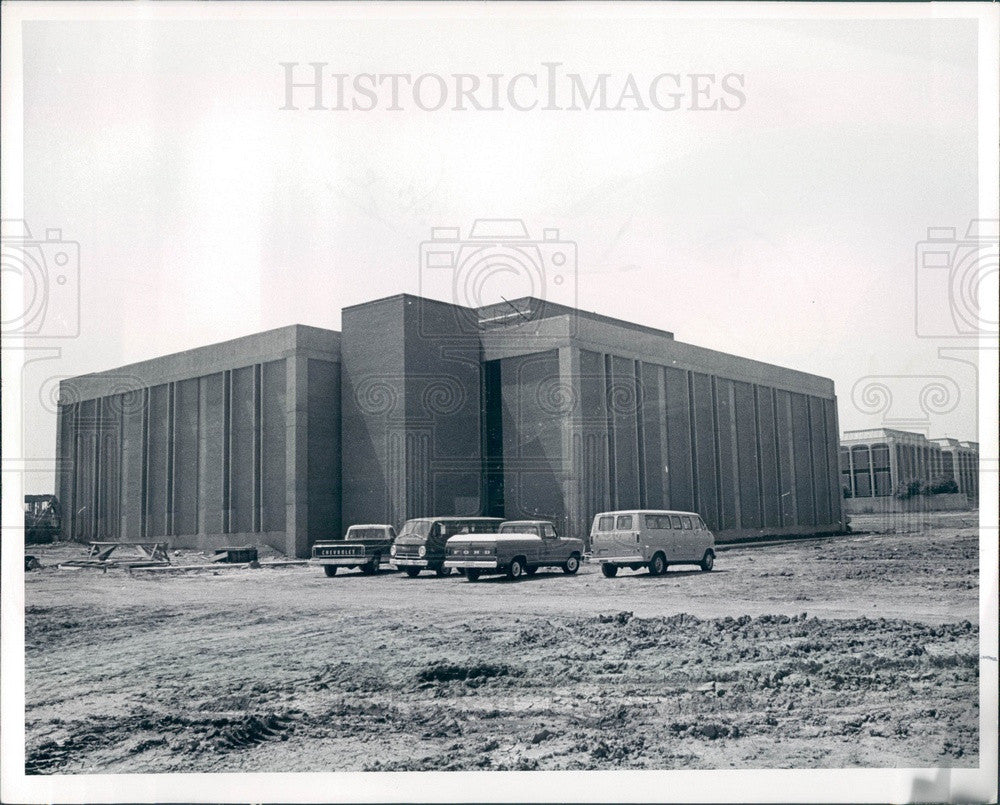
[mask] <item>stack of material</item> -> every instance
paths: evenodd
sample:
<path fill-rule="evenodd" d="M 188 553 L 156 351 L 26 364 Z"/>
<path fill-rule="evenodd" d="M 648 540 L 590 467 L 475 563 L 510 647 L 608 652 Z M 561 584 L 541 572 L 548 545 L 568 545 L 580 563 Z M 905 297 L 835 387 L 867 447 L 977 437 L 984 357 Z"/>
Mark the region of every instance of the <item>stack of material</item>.
<path fill-rule="evenodd" d="M 158 541 L 95 542 L 90 542 L 90 551 L 87 559 L 71 560 L 60 563 L 59 568 L 98 568 L 106 571 L 109 567 L 123 567 L 127 569 L 139 567 L 155 567 L 169 565 L 170 561 L 167 554 L 168 542 Z M 120 548 L 132 548 L 132 555 L 111 559 L 112 555 Z"/>
<path fill-rule="evenodd" d="M 238 564 L 254 562 L 258 561 L 258 551 L 256 547 L 248 546 L 233 546 L 216 549 L 212 562 L 217 562 L 233 564 Z"/>

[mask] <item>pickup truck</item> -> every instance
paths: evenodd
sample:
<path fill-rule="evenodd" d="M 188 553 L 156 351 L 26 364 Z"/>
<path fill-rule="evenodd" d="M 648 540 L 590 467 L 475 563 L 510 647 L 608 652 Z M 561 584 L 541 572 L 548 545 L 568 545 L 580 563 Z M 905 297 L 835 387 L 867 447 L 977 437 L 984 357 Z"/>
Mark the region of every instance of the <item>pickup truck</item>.
<path fill-rule="evenodd" d="M 447 543 L 444 567 L 464 570 L 466 578 L 471 582 L 477 581 L 482 574 L 505 574 L 514 580 L 523 575 L 533 575 L 541 567 L 560 567 L 567 574 L 575 574 L 579 568 L 584 549 L 583 541 L 579 539 L 560 537 L 551 521 L 537 520 L 503 521 L 497 534 L 470 534 L 451 537 Z"/>
<path fill-rule="evenodd" d="M 363 574 L 370 575 L 377 573 L 382 562 L 389 560 L 390 552 L 396 538 L 394 526 L 383 524 L 362 524 L 350 526 L 344 538 L 337 540 L 321 540 L 314 543 L 312 550 L 311 564 L 323 567 L 327 577 L 335 576 L 339 568 L 359 568 Z"/>

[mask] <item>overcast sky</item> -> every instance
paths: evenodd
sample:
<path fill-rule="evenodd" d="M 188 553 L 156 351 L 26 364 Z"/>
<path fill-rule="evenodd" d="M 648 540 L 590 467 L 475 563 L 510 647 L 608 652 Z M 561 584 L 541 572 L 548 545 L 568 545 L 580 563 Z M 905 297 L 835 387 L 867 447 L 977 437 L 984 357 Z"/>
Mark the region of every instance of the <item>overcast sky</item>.
<path fill-rule="evenodd" d="M 397 21 L 29 23 L 24 29 L 24 212 L 36 238 L 54 226 L 81 245 L 80 335 L 48 342 L 61 356 L 32 364 L 25 377 L 28 451 L 52 456 L 55 417 L 40 400 L 52 378 L 98 370 L 292 323 L 339 329 L 341 307 L 403 291 L 443 296 L 421 282 L 419 247 L 434 226 L 469 227 L 475 218 L 522 218 L 534 237 L 551 227 L 578 246 L 577 290 L 560 289 L 559 301 L 675 332 L 676 339 L 834 378 L 842 429 L 881 425 L 886 418 L 924 418 L 929 434 L 976 440 L 975 370 L 938 356 L 941 341 L 916 337 L 914 250 L 929 226 L 954 226 L 963 234 L 978 201 L 976 31 L 973 21 L 615 21 L 420 20 Z M 422 73 L 545 76 L 544 63 L 560 63 L 560 76 L 578 72 L 588 85 L 604 72 L 616 98 L 630 73 L 643 93 L 659 73 L 739 75 L 745 99 L 736 110 L 689 111 L 690 93 L 679 110 L 573 111 L 423 111 L 408 97 L 404 111 L 312 111 L 310 91 L 296 90 L 300 110 L 285 110 L 284 62 L 328 64 L 325 73 Z M 852 402 L 852 388 L 868 376 L 881 376 L 896 395 L 890 412 L 865 413 Z M 925 414 L 917 402 L 926 377 L 950 378 L 953 411 Z M 25 491 L 44 491 L 52 476 L 38 475 Z M 515 286 L 487 290 L 521 295 Z"/>

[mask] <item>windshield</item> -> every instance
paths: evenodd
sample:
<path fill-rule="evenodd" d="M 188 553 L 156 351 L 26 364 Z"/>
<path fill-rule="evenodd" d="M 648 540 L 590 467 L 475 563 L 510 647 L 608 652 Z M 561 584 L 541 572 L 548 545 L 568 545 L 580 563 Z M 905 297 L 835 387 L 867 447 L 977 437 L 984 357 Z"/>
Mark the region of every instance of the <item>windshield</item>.
<path fill-rule="evenodd" d="M 348 530 L 346 537 L 347 540 L 380 540 L 386 538 L 385 530 L 381 528 L 357 528 L 353 527 Z"/>
<path fill-rule="evenodd" d="M 501 534 L 521 533 L 539 536 L 539 529 L 537 525 L 533 524 L 514 524 L 505 524 L 501 526 L 500 531 Z"/>
<path fill-rule="evenodd" d="M 401 537 L 414 536 L 426 539 L 430 533 L 432 521 L 428 520 L 410 520 L 405 523 L 399 535 Z"/>

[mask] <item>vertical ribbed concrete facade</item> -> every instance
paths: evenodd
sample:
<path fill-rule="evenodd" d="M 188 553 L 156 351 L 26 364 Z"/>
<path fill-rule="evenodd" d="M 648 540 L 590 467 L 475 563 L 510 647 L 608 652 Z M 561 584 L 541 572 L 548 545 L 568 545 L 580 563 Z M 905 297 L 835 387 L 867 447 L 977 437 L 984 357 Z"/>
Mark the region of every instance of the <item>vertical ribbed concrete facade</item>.
<path fill-rule="evenodd" d="M 290 555 L 304 555 L 317 534 L 337 534 L 340 530 L 340 333 L 300 326 L 292 326 L 61 382 L 57 432 L 57 493 L 62 504 L 64 535 L 80 540 L 133 540 L 162 537 L 174 546 L 207 548 L 222 545 L 265 544 Z"/>
<path fill-rule="evenodd" d="M 398 527 L 409 517 L 460 514 L 553 518 L 569 534 L 584 536 L 595 512 L 619 507 L 696 509 L 721 537 L 827 532 L 841 529 L 836 400 L 831 380 L 677 342 L 670 333 L 527 298 L 475 310 L 401 294 L 344 309 L 341 333 L 297 325 L 62 382 L 59 408 L 58 487 L 67 534 L 76 539 L 135 539 L 162 536 L 176 546 L 206 547 L 251 542 L 303 557 L 314 540 L 338 535 L 353 522 L 388 522 Z"/>

